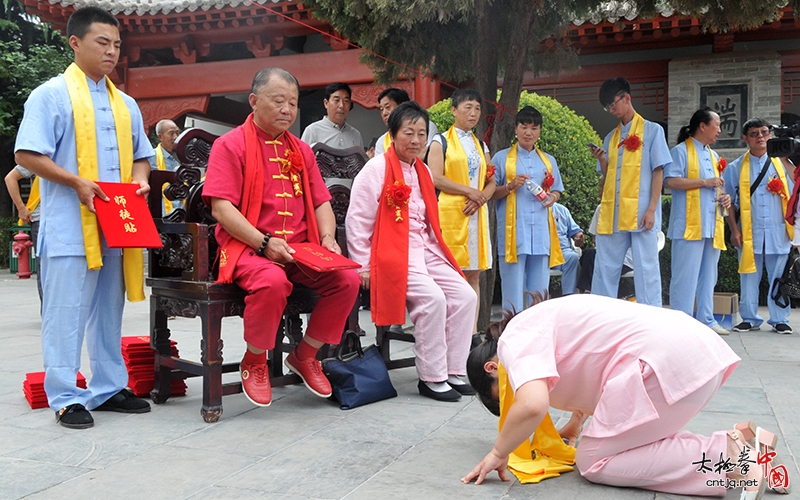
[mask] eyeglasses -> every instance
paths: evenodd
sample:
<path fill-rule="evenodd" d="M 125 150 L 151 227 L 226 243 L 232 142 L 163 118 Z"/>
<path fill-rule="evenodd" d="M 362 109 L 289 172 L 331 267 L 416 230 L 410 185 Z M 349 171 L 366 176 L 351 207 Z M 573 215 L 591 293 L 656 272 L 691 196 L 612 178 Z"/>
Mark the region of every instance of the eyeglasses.
<path fill-rule="evenodd" d="M 604 107 L 604 111 L 609 112 L 613 111 L 618 103 L 624 98 L 626 94 L 622 94 L 624 95 L 621 95 L 613 102 Z"/>
<path fill-rule="evenodd" d="M 771 130 L 767 129 L 761 129 L 763 130 L 759 130 L 749 131 L 747 134 L 748 137 L 753 138 L 758 138 L 759 136 L 768 137 L 771 135 Z"/>

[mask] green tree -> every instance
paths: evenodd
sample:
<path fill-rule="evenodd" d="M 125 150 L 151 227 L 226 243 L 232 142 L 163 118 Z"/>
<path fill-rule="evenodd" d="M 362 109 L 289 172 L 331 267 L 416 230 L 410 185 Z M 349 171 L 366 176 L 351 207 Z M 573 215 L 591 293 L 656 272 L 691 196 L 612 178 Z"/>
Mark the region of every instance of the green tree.
<path fill-rule="evenodd" d="M 640 0 L 599 2 L 592 0 L 305 0 L 304 4 L 315 8 L 315 16 L 329 22 L 334 29 L 353 42 L 402 66 L 365 53 L 363 60 L 371 66 L 379 80 L 389 82 L 417 70 L 447 81 L 475 86 L 484 96 L 494 96 L 498 77 L 502 76 L 504 92 L 498 113 L 490 103 L 483 112 L 497 114 L 490 147 L 494 151 L 508 143 L 513 133 L 514 115 L 503 110 L 517 110 L 525 70 L 532 70 L 537 73 L 552 73 L 563 68 L 575 67 L 577 61 L 572 50 L 560 42 L 548 48 L 541 43 L 552 36 L 559 42 L 569 24 L 576 20 L 630 19 L 636 16 L 647 18 L 659 12 L 677 11 L 702 19 L 704 29 L 718 31 L 751 29 L 778 18 L 786 0 L 742 0 L 738 2 L 720 2 L 716 0 Z M 793 7 L 800 6 L 800 0 L 790 0 Z"/>
<path fill-rule="evenodd" d="M 0 175 L 5 176 L 14 165 L 13 146 L 19 124 L 22 118 L 25 101 L 32 90 L 45 81 L 63 71 L 72 60 L 72 53 L 61 34 L 37 19 L 26 15 L 23 6 L 19 0 L 4 0 L 0 14 Z M 11 204 L 6 189 L 1 189 L 0 194 L 0 215 L 11 215 Z"/>

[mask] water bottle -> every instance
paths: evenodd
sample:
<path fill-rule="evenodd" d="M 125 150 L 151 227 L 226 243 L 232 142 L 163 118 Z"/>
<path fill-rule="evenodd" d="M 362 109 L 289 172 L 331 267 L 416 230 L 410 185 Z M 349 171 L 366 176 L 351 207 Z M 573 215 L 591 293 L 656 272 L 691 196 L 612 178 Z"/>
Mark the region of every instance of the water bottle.
<path fill-rule="evenodd" d="M 548 193 L 535 181 L 531 178 L 526 180 L 526 186 L 529 191 L 543 204 L 545 203 L 548 197 Z"/>

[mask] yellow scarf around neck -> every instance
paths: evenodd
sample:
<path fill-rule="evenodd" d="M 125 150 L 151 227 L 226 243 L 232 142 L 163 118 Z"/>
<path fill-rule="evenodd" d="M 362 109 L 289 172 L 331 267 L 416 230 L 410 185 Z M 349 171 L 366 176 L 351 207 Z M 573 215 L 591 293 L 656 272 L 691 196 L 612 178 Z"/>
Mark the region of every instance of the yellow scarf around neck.
<path fill-rule="evenodd" d="M 617 176 L 620 175 L 620 187 L 619 200 L 620 212 L 618 218 L 618 230 L 632 231 L 639 229 L 638 213 L 639 205 L 640 175 L 642 159 L 642 151 L 645 144 L 644 131 L 644 120 L 639 114 L 635 112 L 627 137 L 638 136 L 640 144 L 636 151 L 627 151 L 624 146 L 619 146 L 621 135 L 622 123 L 618 124 L 609 143 L 608 163 L 598 222 L 598 234 L 613 234 L 614 226 Z M 618 170 L 619 147 L 623 147 L 622 167 Z M 608 174 L 613 170 L 613 177 Z"/>
<path fill-rule="evenodd" d="M 739 181 L 740 215 L 742 238 L 742 252 L 738 272 L 742 274 L 756 273 L 752 232 L 752 218 L 750 184 L 750 151 L 744 154 L 741 166 Z M 783 185 L 784 194 L 781 198 L 783 215 L 786 211 L 789 197 L 788 184 L 783 166 L 777 158 L 770 159 Z M 790 223 L 785 223 L 788 236 L 791 241 L 794 236 L 794 228 Z M 768 183 L 768 178 L 763 181 Z"/>
<path fill-rule="evenodd" d="M 164 156 L 164 152 L 160 143 L 156 148 L 156 158 L 158 170 L 166 171 L 166 164 Z M 165 212 L 167 214 L 171 212 L 173 208 L 171 201 L 164 196 Z M 165 182 L 162 187 L 162 193 L 165 188 L 170 184 Z"/>
<path fill-rule="evenodd" d="M 39 177 L 37 175 L 32 182 L 29 195 L 28 200 L 25 206 L 28 211 L 33 212 L 35 208 L 40 204 L 40 200 Z M 18 225 L 20 226 L 24 225 L 24 221 L 22 219 L 18 219 Z"/>
<path fill-rule="evenodd" d="M 510 192 L 506 197 L 505 251 L 505 259 L 508 264 L 518 262 L 516 236 L 516 190 Z M 565 260 L 560 245 L 553 214 L 552 207 L 547 207 L 550 242 L 549 263 L 550 268 L 563 264 Z M 518 154 L 518 144 L 513 144 L 510 149 L 506 161 L 506 184 L 510 183 L 516 176 L 516 166 Z M 539 148 L 534 148 L 545 165 L 548 173 L 552 176 L 552 165 L 548 158 Z"/>
<path fill-rule="evenodd" d="M 83 178 L 98 182 L 99 178 L 94 108 L 85 73 L 74 62 L 63 72 L 72 105 L 75 128 L 78 170 L 78 175 Z M 133 152 L 131 116 L 122 96 L 107 76 L 105 81 L 115 125 L 120 164 L 120 180 L 123 184 L 132 182 Z M 123 267 L 124 279 L 128 300 L 133 301 L 144 300 L 143 252 L 141 248 L 125 248 L 123 252 Z M 99 229 L 96 215 L 88 210 L 87 205 L 81 204 L 80 209 L 87 263 L 89 270 L 99 270 L 102 266 L 102 249 Z"/>
<path fill-rule="evenodd" d="M 702 219 L 700 193 L 700 188 L 686 190 L 686 205 L 685 209 L 686 217 L 686 225 L 684 235 L 684 240 L 698 240 L 702 239 Z M 693 140 L 690 136 L 685 142 L 687 153 L 687 179 L 700 179 L 700 171 L 698 155 Z M 724 241 L 724 223 L 723 218 L 717 209 L 716 211 L 715 232 L 714 231 L 713 247 L 722 251 L 726 249 Z M 712 160 L 715 176 L 716 178 L 720 176 L 718 160 L 713 152 L 709 149 L 709 154 Z"/>
<path fill-rule="evenodd" d="M 389 132 L 387 132 L 384 136 L 383 144 L 384 152 L 384 153 L 388 151 L 392 144 L 392 140 L 391 136 Z"/>
<path fill-rule="evenodd" d="M 562 473 L 572 471 L 575 460 L 576 448 L 568 445 L 563 442 L 548 413 L 535 431 L 531 440 L 524 442 L 509 455 L 508 468 L 522 484 L 537 483 L 545 479 L 558 476 Z M 513 389 L 509 382 L 507 373 L 502 365 L 498 363 L 498 375 L 500 412 L 499 431 L 502 429 L 509 411 L 515 399 Z"/>
<path fill-rule="evenodd" d="M 478 261 L 477 266 L 470 261 L 469 252 L 467 244 L 469 235 L 468 218 L 462 211 L 466 199 L 465 195 L 458 195 L 441 192 L 439 196 L 439 210 L 442 233 L 446 243 L 455 257 L 460 267 L 465 268 L 477 268 L 481 270 L 489 269 L 488 216 L 488 210 L 485 204 L 478 209 Z M 460 184 L 469 186 L 470 182 L 467 156 L 460 141 L 454 125 L 444 135 L 447 145 L 444 166 L 444 175 L 449 179 Z M 480 166 L 478 174 L 478 189 L 482 190 L 485 185 L 487 167 L 482 145 L 475 135 L 471 134 L 480 158 Z"/>

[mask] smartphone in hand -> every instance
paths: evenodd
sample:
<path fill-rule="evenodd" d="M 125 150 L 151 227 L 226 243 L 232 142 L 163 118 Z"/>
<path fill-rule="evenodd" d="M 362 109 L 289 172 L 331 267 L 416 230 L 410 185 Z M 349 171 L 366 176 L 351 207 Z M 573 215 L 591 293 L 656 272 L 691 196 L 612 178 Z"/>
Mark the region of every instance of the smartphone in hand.
<path fill-rule="evenodd" d="M 587 146 L 593 154 L 598 148 L 599 150 L 599 146 L 591 142 L 590 142 L 586 144 Z"/>

